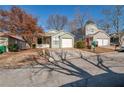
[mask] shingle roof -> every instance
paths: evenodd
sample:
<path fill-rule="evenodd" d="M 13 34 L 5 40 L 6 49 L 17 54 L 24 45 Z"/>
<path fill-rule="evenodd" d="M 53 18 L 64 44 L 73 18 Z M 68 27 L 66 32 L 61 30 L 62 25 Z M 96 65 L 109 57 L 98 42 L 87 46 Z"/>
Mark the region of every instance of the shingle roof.
<path fill-rule="evenodd" d="M 25 40 L 21 37 L 21 36 L 8 33 L 0 32 L 0 36 L 5 37 L 9 37 L 23 41 Z"/>
<path fill-rule="evenodd" d="M 62 29 L 61 31 L 53 30 L 52 31 L 50 30 L 51 31 L 39 34 L 39 36 L 54 36 L 62 32 L 66 33 L 64 34 L 69 34 L 73 36 L 74 36 L 74 35 L 68 32 L 64 32 Z"/>
<path fill-rule="evenodd" d="M 110 34 L 111 37 L 118 37 L 117 32 Z M 124 32 L 119 32 L 121 38 L 122 37 L 124 36 Z"/>
<path fill-rule="evenodd" d="M 88 24 L 95 24 L 95 22 L 91 20 L 89 20 L 86 22 L 86 26 Z"/>
<path fill-rule="evenodd" d="M 91 37 L 95 35 L 100 32 L 104 33 L 109 36 L 106 32 L 102 30 L 98 30 L 98 32 L 95 32 L 97 33 L 87 35 L 87 37 Z"/>
<path fill-rule="evenodd" d="M 19 39 L 17 40 L 26 41 L 20 36 L 16 35 L 6 34 L 6 36 L 8 36 L 12 38 Z"/>

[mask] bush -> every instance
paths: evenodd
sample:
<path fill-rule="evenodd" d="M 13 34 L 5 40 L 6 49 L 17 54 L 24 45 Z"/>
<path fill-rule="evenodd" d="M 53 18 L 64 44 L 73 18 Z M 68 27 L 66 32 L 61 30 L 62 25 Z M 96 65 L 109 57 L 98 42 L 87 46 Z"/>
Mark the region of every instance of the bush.
<path fill-rule="evenodd" d="M 0 48 L 0 54 L 4 53 L 3 52 Z"/>
<path fill-rule="evenodd" d="M 20 51 L 19 50 L 19 46 L 16 44 L 12 44 L 14 45 L 10 45 L 8 46 L 9 50 L 9 51 L 14 52 Z"/>
<path fill-rule="evenodd" d="M 1 54 L 5 52 L 6 52 L 6 46 L 0 46 L 0 54 Z"/>
<path fill-rule="evenodd" d="M 91 49 L 91 45 L 90 45 L 86 47 L 89 49 Z"/>
<path fill-rule="evenodd" d="M 78 41 L 75 43 L 75 47 L 78 48 L 85 48 L 85 41 Z"/>
<path fill-rule="evenodd" d="M 32 44 L 32 48 L 36 48 L 36 44 Z"/>

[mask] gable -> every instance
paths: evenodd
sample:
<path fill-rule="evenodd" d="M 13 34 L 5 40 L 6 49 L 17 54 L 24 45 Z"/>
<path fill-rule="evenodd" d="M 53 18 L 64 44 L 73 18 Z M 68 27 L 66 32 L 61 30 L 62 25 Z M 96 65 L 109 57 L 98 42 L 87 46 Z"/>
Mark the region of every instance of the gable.
<path fill-rule="evenodd" d="M 95 39 L 96 38 L 104 38 L 102 39 L 106 38 L 110 38 L 108 34 L 104 32 L 100 32 L 102 31 L 99 32 L 93 35 Z"/>
<path fill-rule="evenodd" d="M 69 37 L 73 38 L 74 37 L 71 33 L 67 32 L 60 32 L 56 34 L 51 37 L 62 37 L 71 38 Z"/>
<path fill-rule="evenodd" d="M 67 34 L 63 34 L 62 36 L 59 37 L 64 38 L 73 38 L 73 36 L 69 34 L 65 33 Z"/>
<path fill-rule="evenodd" d="M 97 32 L 98 32 L 98 30 L 95 24 L 89 24 L 85 26 L 85 32 L 86 36 L 92 34 L 93 34 Z"/>

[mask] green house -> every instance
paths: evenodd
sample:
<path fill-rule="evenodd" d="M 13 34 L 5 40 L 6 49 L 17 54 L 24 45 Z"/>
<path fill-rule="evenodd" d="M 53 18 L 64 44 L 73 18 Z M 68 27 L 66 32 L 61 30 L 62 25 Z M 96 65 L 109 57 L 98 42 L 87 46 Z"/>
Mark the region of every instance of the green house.
<path fill-rule="evenodd" d="M 18 45 L 18 50 L 25 49 L 26 47 L 26 43 L 20 36 L 14 35 L 7 33 L 0 32 L 0 53 L 2 53 L 7 52 L 11 50 L 10 47 L 14 46 L 13 47 L 14 49 L 16 44 L 16 48 Z"/>

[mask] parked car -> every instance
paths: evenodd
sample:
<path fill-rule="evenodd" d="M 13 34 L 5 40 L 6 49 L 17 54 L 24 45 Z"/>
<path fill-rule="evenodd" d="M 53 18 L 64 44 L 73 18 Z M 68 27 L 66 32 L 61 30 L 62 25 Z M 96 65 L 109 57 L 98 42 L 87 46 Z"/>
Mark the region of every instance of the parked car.
<path fill-rule="evenodd" d="M 118 51 L 120 52 L 124 51 L 124 45 L 122 45 Z"/>

